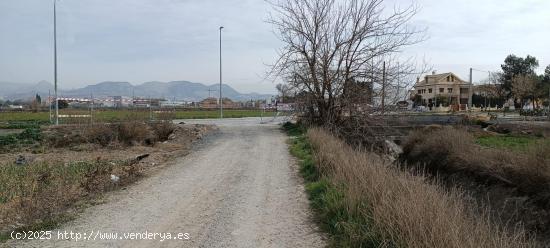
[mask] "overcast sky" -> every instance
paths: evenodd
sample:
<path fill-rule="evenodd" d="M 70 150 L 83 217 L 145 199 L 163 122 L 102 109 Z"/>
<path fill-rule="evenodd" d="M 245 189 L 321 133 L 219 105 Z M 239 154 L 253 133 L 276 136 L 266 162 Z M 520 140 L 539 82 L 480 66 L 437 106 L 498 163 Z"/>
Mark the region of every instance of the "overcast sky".
<path fill-rule="evenodd" d="M 218 26 L 224 25 L 224 82 L 243 92 L 274 93 L 275 83 L 264 79 L 267 64 L 272 63 L 280 44 L 273 33 L 270 25 L 265 22 L 269 9 L 268 4 L 261 0 L 58 0 L 58 13 L 59 82 L 61 88 L 73 88 L 104 81 L 126 81 L 136 84 L 148 81 L 169 81 L 184 80 L 213 84 L 218 82 Z M 506 55 L 513 53 L 519 56 L 532 55 L 538 58 L 541 64 L 539 72 L 550 63 L 550 0 L 463 0 L 459 1 L 441 0 L 417 0 L 421 10 L 411 23 L 416 26 L 428 28 L 428 40 L 405 51 L 407 55 L 427 59 L 438 72 L 453 71 L 466 80 L 470 66 L 482 70 L 498 70 Z M 34 83 L 42 80 L 53 81 L 53 53 L 52 0 L 0 0 L 0 81 Z M 388 5 L 409 3 L 409 0 L 391 0 Z M 476 78 L 481 78 L 483 73 L 476 72 Z"/>

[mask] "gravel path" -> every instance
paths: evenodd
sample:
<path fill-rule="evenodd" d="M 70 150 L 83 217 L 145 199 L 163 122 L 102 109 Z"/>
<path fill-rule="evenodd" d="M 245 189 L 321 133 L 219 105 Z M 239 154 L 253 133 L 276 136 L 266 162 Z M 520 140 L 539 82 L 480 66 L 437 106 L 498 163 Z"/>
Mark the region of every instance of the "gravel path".
<path fill-rule="evenodd" d="M 312 222 L 306 196 L 295 164 L 290 157 L 285 141 L 286 137 L 273 122 L 260 125 L 256 118 L 236 121 L 227 120 L 218 123 L 221 127 L 219 133 L 189 155 L 174 162 L 174 164 L 128 188 L 114 193 L 107 197 L 107 203 L 91 207 L 85 210 L 81 217 L 59 229 L 95 236 L 98 231 L 105 233 L 117 233 L 119 239 L 127 232 L 143 233 L 170 233 L 174 238 L 180 233 L 181 240 L 168 240 L 160 241 L 161 237 L 157 236 L 156 240 L 104 240 L 57 240 L 57 230 L 53 232 L 53 239 L 48 241 L 15 243 L 16 246 L 37 247 L 321 247 L 325 245 L 323 239 Z M 210 121 L 197 121 L 197 123 L 207 123 Z"/>

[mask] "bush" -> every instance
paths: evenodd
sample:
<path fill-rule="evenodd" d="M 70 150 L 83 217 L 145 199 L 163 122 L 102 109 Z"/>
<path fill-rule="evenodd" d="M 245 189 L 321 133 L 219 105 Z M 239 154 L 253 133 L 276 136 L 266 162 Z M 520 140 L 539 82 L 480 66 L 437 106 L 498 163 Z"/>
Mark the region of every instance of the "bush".
<path fill-rule="evenodd" d="M 176 127 L 171 121 L 160 121 L 162 122 L 157 122 L 153 123 L 150 125 L 156 136 L 157 140 L 161 141 L 165 141 L 168 140 L 169 136 L 175 131 Z"/>
<path fill-rule="evenodd" d="M 35 141 L 39 141 L 43 138 L 42 137 L 40 129 L 36 128 L 28 128 L 18 135 L 18 137 L 19 139 Z"/>
<path fill-rule="evenodd" d="M 18 134 L 12 134 L 4 135 L 0 136 L 0 153 L 7 152 L 10 148 L 14 148 L 19 146 L 22 144 L 33 144 L 43 139 L 43 136 L 39 128 L 27 128 L 22 132 Z"/>
<path fill-rule="evenodd" d="M 148 137 L 150 133 L 148 127 L 145 123 L 138 121 L 130 121 L 126 122 L 123 122 L 116 125 L 116 129 L 118 134 L 118 141 L 127 145 L 131 145 L 134 143 L 142 143 Z"/>
<path fill-rule="evenodd" d="M 116 134 L 112 126 L 103 124 L 96 124 L 89 128 L 88 128 L 84 131 L 84 135 L 86 138 L 88 142 L 93 143 L 99 144 L 103 146 L 107 146 L 112 142 L 116 140 Z"/>
<path fill-rule="evenodd" d="M 50 146 L 59 148 L 62 147 L 66 147 L 87 142 L 87 140 L 82 134 L 80 130 L 75 130 L 62 127 L 64 128 L 53 128 L 44 132 L 44 139 L 46 143 Z"/>
<path fill-rule="evenodd" d="M 0 147 L 12 145 L 14 145 L 18 143 L 18 139 L 16 134 L 12 134 L 8 135 L 0 136 Z"/>

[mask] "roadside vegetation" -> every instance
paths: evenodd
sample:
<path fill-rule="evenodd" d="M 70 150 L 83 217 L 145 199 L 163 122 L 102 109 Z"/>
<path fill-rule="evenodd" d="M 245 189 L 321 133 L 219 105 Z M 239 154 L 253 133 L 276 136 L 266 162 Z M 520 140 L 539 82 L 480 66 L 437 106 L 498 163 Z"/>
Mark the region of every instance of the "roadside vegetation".
<path fill-rule="evenodd" d="M 466 173 L 480 181 L 506 184 L 517 188 L 521 193 L 535 197 L 537 201 L 550 203 L 550 154 L 550 143 L 548 139 L 532 137 L 501 135 L 496 134 L 483 136 L 477 138 L 464 128 L 445 127 L 429 130 L 420 130 L 412 133 L 404 144 L 403 158 L 411 164 L 417 164 L 424 167 L 433 174 L 442 173 Z"/>
<path fill-rule="evenodd" d="M 49 123 L 49 112 L 33 112 L 27 111 L 25 112 L 0 112 L 0 123 L 11 122 L 30 122 Z M 129 110 L 95 110 L 93 113 L 95 121 L 114 121 L 127 119 L 130 116 L 140 115 L 144 119 L 149 119 L 151 112 L 147 109 L 137 111 Z M 172 115 L 176 119 L 196 119 L 219 118 L 219 110 L 177 110 L 175 113 L 171 111 L 165 112 Z M 262 116 L 266 117 L 273 116 L 277 113 L 272 111 L 250 110 L 242 110 L 224 109 L 224 117 L 229 118 L 258 117 Z M 90 110 L 61 110 L 61 114 L 89 114 Z M 152 112 L 154 116 L 160 115 L 158 113 Z M 85 118 L 79 118 L 83 121 L 89 121 Z M 3 128 L 1 124 L 0 128 Z"/>
<path fill-rule="evenodd" d="M 55 227 L 58 221 L 65 218 L 63 211 L 73 206 L 78 201 L 96 194 L 117 188 L 132 181 L 140 175 L 140 165 L 129 161 L 99 161 L 89 161 L 75 162 L 66 164 L 42 163 L 23 166 L 12 164 L 0 166 L 0 226 L 4 227 L 0 230 L 3 238 L 7 238 L 6 233 L 10 230 L 29 230 Z M 120 181 L 115 182 L 110 179 L 111 174 L 116 174 Z"/>
<path fill-rule="evenodd" d="M 400 158 L 411 167 L 422 171 L 441 180 L 441 184 L 448 188 L 461 187 L 469 193 L 471 198 L 468 204 L 481 209 L 488 210 L 499 225 L 508 227 L 517 226 L 522 226 L 529 232 L 533 233 L 541 243 L 547 243 L 550 238 L 550 178 L 550 138 L 536 134 L 531 135 L 514 133 L 501 134 L 481 131 L 471 127 L 439 127 L 418 130 L 411 133 L 403 145 L 403 153 Z"/>
<path fill-rule="evenodd" d="M 70 218 L 74 209 L 81 205 L 85 206 L 105 192 L 123 187 L 141 177 L 148 168 L 179 154 L 185 154 L 189 144 L 201 136 L 208 129 L 200 125 L 183 126 L 174 124 L 170 121 L 145 122 L 137 120 L 127 120 L 123 122 L 106 124 L 102 123 L 85 126 L 53 126 L 38 128 L 28 128 L 20 133 L 0 136 L 0 240 L 8 239 L 7 233 L 14 230 L 22 231 L 52 229 L 59 223 Z"/>
<path fill-rule="evenodd" d="M 11 150 L 15 150 L 19 149 L 23 147 L 27 147 L 39 143 L 42 139 L 42 135 L 40 129 L 36 127 L 31 128 L 25 128 L 22 132 L 18 133 L 12 133 L 5 135 L 0 135 L 0 154 L 5 153 Z"/>
<path fill-rule="evenodd" d="M 285 124 L 285 129 L 292 135 L 298 135 L 291 138 L 291 153 L 300 159 L 302 173 L 306 181 L 306 188 L 310 196 L 311 203 L 324 230 L 331 234 L 333 247 L 537 247 L 536 243 L 532 242 L 520 228 L 505 230 L 501 227 L 492 223 L 487 215 L 476 213 L 464 204 L 462 191 L 444 188 L 421 174 L 413 173 L 393 164 L 376 154 L 367 151 L 354 149 L 337 138 L 322 129 L 312 128 L 306 132 L 295 125 Z"/>

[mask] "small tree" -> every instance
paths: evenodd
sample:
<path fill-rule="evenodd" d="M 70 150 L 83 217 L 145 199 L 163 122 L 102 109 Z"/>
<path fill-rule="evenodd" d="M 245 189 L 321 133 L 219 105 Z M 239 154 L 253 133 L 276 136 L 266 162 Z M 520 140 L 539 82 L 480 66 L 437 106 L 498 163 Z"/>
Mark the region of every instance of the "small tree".
<path fill-rule="evenodd" d="M 513 77 L 512 82 L 512 86 L 511 90 L 514 97 L 519 99 L 523 108 L 525 99 L 531 98 L 532 102 L 533 109 L 535 109 L 535 98 L 537 83 L 537 77 L 532 74 L 524 75 L 526 74 L 522 74 Z"/>
<path fill-rule="evenodd" d="M 501 80 L 503 87 L 507 92 L 509 97 L 513 95 L 513 92 L 512 92 L 514 77 L 522 75 L 529 75 L 535 73 L 535 69 L 539 66 L 539 62 L 535 57 L 528 55 L 524 58 L 516 56 L 512 54 L 506 57 L 504 62 L 501 66 L 503 73 L 500 75 L 502 76 Z"/>

